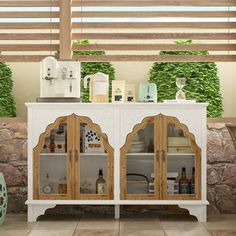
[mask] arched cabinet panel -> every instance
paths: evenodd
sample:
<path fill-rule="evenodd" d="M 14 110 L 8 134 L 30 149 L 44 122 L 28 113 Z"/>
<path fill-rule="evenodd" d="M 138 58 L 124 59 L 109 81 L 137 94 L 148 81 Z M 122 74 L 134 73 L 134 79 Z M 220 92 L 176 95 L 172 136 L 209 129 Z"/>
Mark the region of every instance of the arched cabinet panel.
<path fill-rule="evenodd" d="M 131 133 L 127 137 L 125 145 L 121 149 L 121 199 L 158 199 L 160 192 L 160 182 L 159 163 L 157 160 L 158 156 L 159 142 L 156 137 L 161 136 L 156 134 L 160 133 L 159 121 L 160 117 L 158 116 L 156 117 L 148 117 L 144 119 L 141 123 L 136 125 Z"/>
<path fill-rule="evenodd" d="M 121 175 L 121 199 L 126 200 L 150 199 L 175 200 L 196 200 L 201 198 L 201 150 L 196 143 L 194 135 L 190 133 L 187 127 L 179 122 L 178 118 L 161 115 L 147 117 L 139 124 L 134 127 L 132 132 L 128 134 L 124 146 L 120 149 Z"/>
<path fill-rule="evenodd" d="M 178 119 L 174 117 L 162 116 L 163 132 L 163 139 L 161 152 L 162 154 L 162 170 L 163 175 L 162 188 L 162 198 L 170 200 L 195 200 L 200 199 L 201 195 L 201 149 L 196 143 L 194 135 L 190 133 L 187 126 L 181 123 L 180 123 Z"/>
<path fill-rule="evenodd" d="M 34 199 L 84 199 L 88 200 L 107 199 L 113 199 L 113 174 L 114 152 L 108 141 L 107 135 L 103 133 L 98 125 L 93 123 L 91 119 L 87 117 L 79 116 L 74 114 L 57 118 L 55 122 L 47 127 L 44 133 L 41 134 L 37 146 L 33 149 L 34 187 Z M 97 181 L 100 173 L 100 178 L 98 182 Z"/>

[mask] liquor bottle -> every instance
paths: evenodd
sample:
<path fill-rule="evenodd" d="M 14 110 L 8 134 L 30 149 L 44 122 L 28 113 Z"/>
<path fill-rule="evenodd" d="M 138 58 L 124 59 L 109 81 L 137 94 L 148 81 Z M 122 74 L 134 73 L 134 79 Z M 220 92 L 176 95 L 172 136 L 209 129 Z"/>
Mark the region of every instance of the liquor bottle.
<path fill-rule="evenodd" d="M 52 130 L 51 132 L 50 137 L 50 146 L 49 144 L 50 153 L 54 153 L 55 151 L 55 141 L 54 143 L 55 139 L 55 134 Z"/>
<path fill-rule="evenodd" d="M 189 191 L 189 182 L 187 178 L 186 177 L 186 168 L 184 167 L 182 167 L 182 172 L 181 177 L 179 181 L 179 194 L 187 194 L 189 193 L 188 189 Z"/>
<path fill-rule="evenodd" d="M 195 192 L 195 167 L 193 167 L 192 170 L 192 177 L 190 181 L 190 185 L 189 192 L 190 194 L 194 194 Z"/>
<path fill-rule="evenodd" d="M 105 181 L 103 177 L 103 170 L 101 169 L 99 169 L 99 172 L 98 177 L 96 181 L 96 194 L 105 194 L 105 190 L 106 186 Z"/>

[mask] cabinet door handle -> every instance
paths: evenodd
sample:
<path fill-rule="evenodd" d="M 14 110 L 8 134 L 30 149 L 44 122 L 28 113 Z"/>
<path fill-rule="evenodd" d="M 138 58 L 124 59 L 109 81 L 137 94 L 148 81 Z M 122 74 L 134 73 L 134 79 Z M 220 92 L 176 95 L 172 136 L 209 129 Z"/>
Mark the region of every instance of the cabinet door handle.
<path fill-rule="evenodd" d="M 69 152 L 69 161 L 72 161 L 72 157 L 73 153 L 71 149 Z"/>
<path fill-rule="evenodd" d="M 73 150 L 75 151 L 75 160 L 78 161 L 78 150 L 77 149 Z"/>
<path fill-rule="evenodd" d="M 156 152 L 156 161 L 159 161 L 159 153 L 160 153 L 158 149 Z"/>
<path fill-rule="evenodd" d="M 166 154 L 165 150 L 162 150 L 162 161 L 165 162 L 166 158 Z"/>

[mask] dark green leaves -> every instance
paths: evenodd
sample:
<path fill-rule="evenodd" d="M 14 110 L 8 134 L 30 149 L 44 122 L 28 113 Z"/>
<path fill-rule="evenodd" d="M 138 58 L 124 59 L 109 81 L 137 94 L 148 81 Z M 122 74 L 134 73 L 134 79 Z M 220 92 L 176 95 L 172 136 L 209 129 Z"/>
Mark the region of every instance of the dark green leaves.
<path fill-rule="evenodd" d="M 186 85 L 184 89 L 187 99 L 194 99 L 198 102 L 205 102 L 209 103 L 207 110 L 207 117 L 221 117 L 223 109 L 222 108 L 222 97 L 220 91 L 220 86 L 219 82 L 218 71 L 215 63 L 211 62 L 157 62 L 153 64 L 153 65 L 149 73 L 150 76 L 149 81 L 157 84 L 158 101 L 162 102 L 160 101 L 171 99 L 175 99 L 175 95 L 177 91 L 177 88 L 175 83 L 176 77 L 180 76 L 184 76 L 186 79 Z M 195 52 L 187 51 L 162 51 L 159 55 L 206 55 L 209 53 L 205 51 L 200 52 L 194 51 Z M 175 43 L 179 44 L 183 43 L 188 44 L 193 42 L 190 40 L 181 40 Z"/>
<path fill-rule="evenodd" d="M 12 117 L 16 116 L 16 111 L 14 98 L 12 95 L 12 89 L 13 85 L 12 76 L 12 72 L 9 66 L 4 63 L 0 62 L 0 116 L 5 117 Z"/>

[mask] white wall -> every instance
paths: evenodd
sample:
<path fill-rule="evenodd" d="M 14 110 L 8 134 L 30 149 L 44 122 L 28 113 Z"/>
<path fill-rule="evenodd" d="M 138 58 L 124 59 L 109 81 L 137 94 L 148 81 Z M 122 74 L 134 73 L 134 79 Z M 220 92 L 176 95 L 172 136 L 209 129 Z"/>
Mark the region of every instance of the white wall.
<path fill-rule="evenodd" d="M 13 91 L 16 102 L 17 110 L 17 116 L 22 117 L 26 117 L 27 111 L 26 112 L 25 102 L 35 102 L 37 97 L 39 97 L 39 63 L 8 63 L 13 71 L 14 89 Z M 220 80 L 221 86 L 221 90 L 223 97 L 224 117 L 236 117 L 236 106 L 233 106 L 233 102 L 236 101 L 236 78 L 234 70 L 235 70 L 236 63 L 230 63 L 217 63 L 219 71 Z M 148 73 L 153 63 L 151 62 L 114 62 L 113 64 L 115 68 L 116 74 L 116 79 L 120 80 L 124 79 L 128 83 L 133 83 L 137 84 L 142 81 L 146 81 L 148 78 Z"/>

